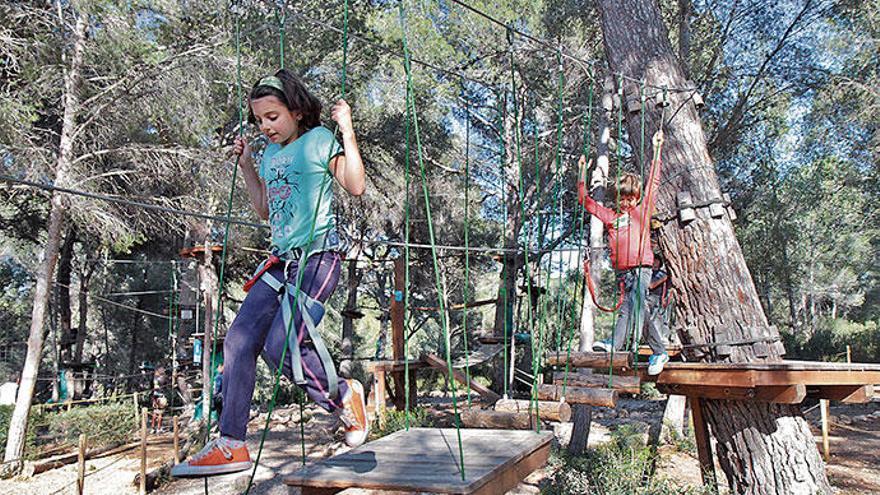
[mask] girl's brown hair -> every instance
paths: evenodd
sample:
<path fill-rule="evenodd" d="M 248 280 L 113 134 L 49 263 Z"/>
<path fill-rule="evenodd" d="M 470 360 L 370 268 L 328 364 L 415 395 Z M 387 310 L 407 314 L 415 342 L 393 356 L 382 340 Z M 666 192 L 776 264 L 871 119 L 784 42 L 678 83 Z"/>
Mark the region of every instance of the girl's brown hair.
<path fill-rule="evenodd" d="M 281 69 L 274 74 L 282 83 L 283 91 L 273 86 L 262 84 L 263 78 L 254 85 L 249 95 L 250 101 L 267 96 L 274 96 L 284 103 L 289 110 L 302 112 L 303 117 L 300 123 L 300 134 L 304 133 L 311 129 L 321 125 L 320 118 L 322 106 L 319 100 L 311 94 L 300 79 L 293 73 L 285 69 Z M 255 117 L 249 104 L 248 111 L 248 123 L 255 124 Z"/>

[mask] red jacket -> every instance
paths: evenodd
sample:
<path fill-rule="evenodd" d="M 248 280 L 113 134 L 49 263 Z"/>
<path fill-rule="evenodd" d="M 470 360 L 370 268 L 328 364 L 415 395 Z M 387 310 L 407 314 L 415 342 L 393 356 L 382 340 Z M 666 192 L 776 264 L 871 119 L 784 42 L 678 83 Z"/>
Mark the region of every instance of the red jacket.
<path fill-rule="evenodd" d="M 611 259 L 613 267 L 618 270 L 626 270 L 641 266 L 651 267 L 654 259 L 650 236 L 650 220 L 656 201 L 656 191 L 660 184 L 661 161 L 658 160 L 651 165 L 647 187 L 641 202 L 633 208 L 620 213 L 599 204 L 589 196 L 584 182 L 578 181 L 578 197 L 579 201 L 589 213 L 597 217 L 604 225 L 608 233 Z"/>

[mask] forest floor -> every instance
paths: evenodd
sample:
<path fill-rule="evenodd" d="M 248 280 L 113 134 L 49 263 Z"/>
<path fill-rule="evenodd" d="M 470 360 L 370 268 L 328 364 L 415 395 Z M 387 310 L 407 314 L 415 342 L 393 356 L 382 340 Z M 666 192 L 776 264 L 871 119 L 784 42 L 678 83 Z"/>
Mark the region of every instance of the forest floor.
<path fill-rule="evenodd" d="M 828 476 L 837 493 L 858 495 L 880 493 L 880 400 L 868 404 L 854 405 L 831 404 L 830 461 L 827 465 Z M 294 409 L 281 409 L 274 414 L 251 491 L 255 495 L 280 495 L 288 493 L 282 476 L 299 468 L 301 447 L 298 424 L 298 412 Z M 85 494 L 136 495 L 137 487 L 132 483 L 140 467 L 138 448 L 117 455 L 86 461 Z M 664 400 L 623 399 L 616 410 L 594 409 L 590 438 L 590 447 L 609 441 L 611 430 L 625 423 L 644 429 L 662 418 Z M 32 477 L 0 481 L 0 492 L 27 495 L 76 494 L 77 464 L 73 464 Z M 340 441 L 335 418 L 312 406 L 307 411 L 305 446 L 308 459 L 313 461 L 348 450 Z M 658 474 L 674 481 L 682 487 L 698 486 L 701 482 L 696 454 L 692 447 L 682 445 L 664 445 L 659 450 Z M 246 489 L 251 472 L 215 477 L 208 480 L 208 493 L 214 495 L 239 494 Z M 151 493 L 162 495 L 176 494 L 193 495 L 206 493 L 203 480 L 173 480 Z M 516 495 L 538 494 L 551 474 L 546 467 L 534 473 L 509 494 Z M 168 443 L 148 446 L 148 470 L 156 468 L 172 457 L 171 435 L 164 435 Z M 256 456 L 266 416 L 260 415 L 250 422 L 248 436 L 252 457 Z M 449 421 L 450 402 L 442 399 L 428 398 L 428 403 L 435 419 L 442 424 Z M 816 435 L 817 445 L 821 448 L 818 407 L 805 414 Z M 569 425 L 556 425 L 555 429 L 560 445 L 567 444 L 571 429 Z M 345 495 L 365 495 L 373 492 L 362 490 L 347 490 Z M 724 485 L 723 473 L 717 468 L 720 483 Z"/>

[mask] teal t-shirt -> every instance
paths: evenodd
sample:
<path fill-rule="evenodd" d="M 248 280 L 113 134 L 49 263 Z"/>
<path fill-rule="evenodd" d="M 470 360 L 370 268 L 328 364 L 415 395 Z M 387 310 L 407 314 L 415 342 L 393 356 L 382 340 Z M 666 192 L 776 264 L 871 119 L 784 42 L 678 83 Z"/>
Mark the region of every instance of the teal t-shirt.
<path fill-rule="evenodd" d="M 335 219 L 332 213 L 332 178 L 328 166 L 330 158 L 342 153 L 342 148 L 327 128 L 320 126 L 310 130 L 286 146 L 273 143 L 265 149 L 258 173 L 266 184 L 271 240 L 274 249 L 282 253 L 308 244 L 313 218 L 315 218 L 315 236 L 326 233 L 334 227 Z"/>

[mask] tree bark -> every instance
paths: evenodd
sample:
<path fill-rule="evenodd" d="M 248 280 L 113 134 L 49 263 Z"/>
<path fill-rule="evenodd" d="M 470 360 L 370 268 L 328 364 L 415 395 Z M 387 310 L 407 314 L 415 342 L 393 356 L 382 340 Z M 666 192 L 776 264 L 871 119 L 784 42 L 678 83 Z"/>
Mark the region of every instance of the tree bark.
<path fill-rule="evenodd" d="M 56 275 L 57 289 L 57 309 L 61 334 L 60 347 L 62 362 L 70 362 L 74 361 L 72 348 L 75 341 L 75 334 L 72 323 L 71 286 L 73 266 L 73 250 L 76 237 L 74 228 L 69 228 L 60 250 Z"/>
<path fill-rule="evenodd" d="M 60 245 L 61 231 L 66 209 L 60 193 L 55 192 L 52 196 L 46 246 L 42 254 L 38 272 L 28 342 L 28 348 L 16 403 L 10 422 L 4 458 L 5 463 L 23 457 L 29 410 L 31 405 L 43 349 L 45 316 L 49 293 L 49 287 L 53 277 Z M 64 101 L 64 110 L 54 182 L 56 186 L 63 187 L 68 184 L 73 151 L 73 140 L 71 134 L 75 125 L 80 103 L 78 89 L 85 46 L 87 22 L 82 15 L 78 14 L 73 32 L 73 45 L 71 61 L 65 76 Z"/>
<path fill-rule="evenodd" d="M 87 332 L 88 322 L 88 302 L 89 286 L 90 280 L 98 264 L 83 261 L 87 264 L 79 274 L 80 284 L 80 288 L 78 296 L 78 306 L 79 318 L 78 327 L 76 333 L 75 346 L 73 358 L 74 362 L 82 363 L 83 351 Z"/>
<path fill-rule="evenodd" d="M 778 332 L 768 324 L 729 218 L 711 218 L 705 208 L 699 208 L 696 219 L 683 226 L 672 220 L 663 226 L 660 239 L 678 299 L 675 311 L 683 329 L 682 344 L 697 344 L 778 338 Z M 733 493 L 826 493 L 830 491 L 823 464 L 799 407 L 749 402 L 705 400 L 705 410 L 709 426 L 716 437 L 720 460 Z M 647 83 L 651 87 L 685 88 L 686 80 L 672 48 L 656 0 L 600 0 L 598 4 L 603 30 L 606 54 L 612 71 Z M 676 192 L 689 192 L 695 202 L 721 198 L 720 189 L 697 112 L 687 92 L 669 91 L 670 111 L 666 113 L 663 182 L 658 194 L 658 212 L 676 212 Z M 694 360 L 741 362 L 779 360 L 785 349 L 777 339 L 772 346 L 763 341 L 744 345 L 698 348 L 687 357 Z M 648 105 L 644 116 L 647 130 L 658 130 L 663 115 L 659 109 Z M 629 136 L 639 136 L 641 114 L 629 114 L 627 120 Z"/>

